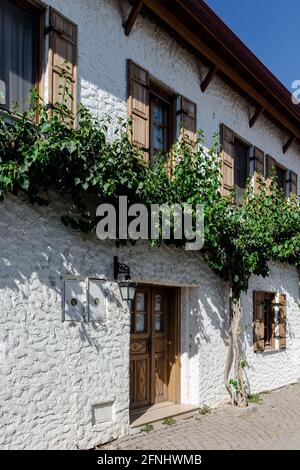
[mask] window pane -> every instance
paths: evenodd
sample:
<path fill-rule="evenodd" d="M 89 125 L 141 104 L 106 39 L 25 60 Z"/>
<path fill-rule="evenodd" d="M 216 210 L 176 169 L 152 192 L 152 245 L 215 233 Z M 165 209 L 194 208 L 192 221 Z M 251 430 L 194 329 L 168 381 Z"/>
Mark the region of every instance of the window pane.
<path fill-rule="evenodd" d="M 236 187 L 241 189 L 245 189 L 248 175 L 248 158 L 247 160 L 248 152 L 248 147 L 241 142 L 237 141 L 235 143 L 235 148 L 234 171 L 234 176 L 235 182 Z"/>
<path fill-rule="evenodd" d="M 164 124 L 164 110 L 162 105 L 160 104 L 155 104 L 153 108 L 153 119 L 154 123 L 162 125 Z"/>
<path fill-rule="evenodd" d="M 156 312 L 160 312 L 161 310 L 161 296 L 162 295 L 159 294 L 155 295 L 155 310 Z"/>
<path fill-rule="evenodd" d="M 145 331 L 145 313 L 137 313 L 135 319 L 136 317 L 136 328 L 135 328 L 137 333 L 140 333 Z"/>
<path fill-rule="evenodd" d="M 140 311 L 144 311 L 145 309 L 145 294 L 140 292 L 137 292 L 136 297 L 136 310 Z"/>
<path fill-rule="evenodd" d="M 151 97 L 150 105 L 151 107 L 151 134 L 150 138 L 151 146 L 151 157 L 153 162 L 155 158 L 155 154 L 161 152 L 163 153 L 167 151 L 170 139 L 170 105 L 166 102 L 157 96 L 153 94 Z"/>
<path fill-rule="evenodd" d="M 264 302 L 264 336 L 265 346 L 272 346 L 272 338 L 273 330 L 274 314 L 272 306 L 272 300 L 270 299 L 265 299 Z"/>
<path fill-rule="evenodd" d="M 163 319 L 162 314 L 155 314 L 155 331 L 158 332 L 164 331 L 163 330 L 163 321 L 162 321 Z"/>
<path fill-rule="evenodd" d="M 278 186 L 280 189 L 284 189 L 285 187 L 285 171 L 282 169 L 278 167 L 276 167 L 277 182 Z"/>
<path fill-rule="evenodd" d="M 153 148 L 158 151 L 163 151 L 165 148 L 164 133 L 164 129 L 156 126 L 153 126 Z"/>
<path fill-rule="evenodd" d="M 35 86 L 38 48 L 37 28 L 38 18 L 20 7 L 10 0 L 1 0 L 0 5 L 0 80 L 2 93 L 1 94 L 1 104 L 6 108 L 12 110 L 16 102 L 18 105 L 18 111 L 23 112 L 28 106 L 29 91 Z"/>

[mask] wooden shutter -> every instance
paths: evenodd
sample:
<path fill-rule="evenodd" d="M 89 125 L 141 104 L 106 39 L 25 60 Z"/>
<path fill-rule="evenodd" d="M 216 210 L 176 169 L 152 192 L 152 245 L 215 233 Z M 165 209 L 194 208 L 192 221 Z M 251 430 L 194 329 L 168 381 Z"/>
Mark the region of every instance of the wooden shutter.
<path fill-rule="evenodd" d="M 253 316 L 253 348 L 254 352 L 260 351 L 264 351 L 264 292 L 253 291 L 253 305 L 254 309 Z"/>
<path fill-rule="evenodd" d="M 222 181 L 221 194 L 224 196 L 230 196 L 230 191 L 234 184 L 234 151 L 235 153 L 234 144 L 234 132 L 223 124 L 221 124 L 220 133 L 222 152 Z"/>
<path fill-rule="evenodd" d="M 176 123 L 177 121 L 177 137 L 179 137 L 181 129 L 181 126 L 183 126 L 183 136 L 184 140 L 188 143 L 195 140 L 197 136 L 197 104 L 188 99 L 183 96 L 179 96 L 177 100 L 177 109 L 176 114 L 177 118 Z"/>
<path fill-rule="evenodd" d="M 149 103 L 149 76 L 148 72 L 130 60 L 128 60 L 128 113 L 132 120 L 132 143 L 139 147 L 144 153 L 144 159 L 148 161 L 149 157 L 150 118 Z"/>
<path fill-rule="evenodd" d="M 286 348 L 286 295 L 284 294 L 280 294 L 279 299 L 279 343 L 280 349 Z"/>
<path fill-rule="evenodd" d="M 270 177 L 272 168 L 274 166 L 276 166 L 276 160 L 272 157 L 269 155 L 267 155 L 266 158 L 266 174 L 267 180 Z"/>
<path fill-rule="evenodd" d="M 60 75 L 63 70 L 67 71 L 67 75 L 74 82 L 68 85 L 69 91 L 73 98 L 67 97 L 65 103 L 75 116 L 76 115 L 77 95 L 77 26 L 71 21 L 54 9 L 50 7 L 49 12 L 49 62 L 48 66 L 49 70 L 49 102 L 55 105 L 55 103 L 62 103 L 63 96 L 62 96 L 66 81 Z"/>
<path fill-rule="evenodd" d="M 286 182 L 287 196 L 288 196 L 291 194 L 296 194 L 297 196 L 297 191 L 298 175 L 294 172 L 290 170 L 288 171 L 287 172 L 287 178 Z"/>
<path fill-rule="evenodd" d="M 264 177 L 264 152 L 263 152 L 259 149 L 257 147 L 253 146 L 251 149 L 250 161 L 253 162 L 253 176 L 254 192 L 257 193 L 259 189 L 259 185 L 258 180 L 260 177 Z"/>

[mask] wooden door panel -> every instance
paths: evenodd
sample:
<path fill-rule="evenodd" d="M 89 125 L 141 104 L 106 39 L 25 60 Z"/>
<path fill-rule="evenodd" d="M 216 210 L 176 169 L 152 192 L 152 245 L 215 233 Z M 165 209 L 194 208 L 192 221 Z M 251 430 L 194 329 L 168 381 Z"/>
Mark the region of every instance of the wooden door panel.
<path fill-rule="evenodd" d="M 143 354 L 147 353 L 147 343 L 148 339 L 147 338 L 143 339 L 139 339 L 132 339 L 130 345 L 130 353 L 133 354 Z"/>
<path fill-rule="evenodd" d="M 148 404 L 148 396 L 149 374 L 149 359 L 147 355 L 135 362 L 135 374 L 136 378 L 135 383 L 135 401 L 140 405 L 145 403 Z"/>
<path fill-rule="evenodd" d="M 169 362 L 175 363 L 175 357 L 173 358 L 176 347 L 174 340 L 170 341 L 170 349 L 168 345 L 169 322 L 176 319 L 170 294 L 176 295 L 175 289 L 155 287 L 138 286 L 136 297 L 132 307 L 130 351 L 130 395 L 131 409 L 165 401 L 169 399 L 169 390 L 168 392 L 169 378 L 172 376 Z M 175 389 L 173 384 L 175 376 L 172 379 L 172 389 Z"/>
<path fill-rule="evenodd" d="M 131 360 L 130 361 L 130 403 L 133 403 L 134 401 L 134 392 L 135 374 L 135 361 Z"/>
<path fill-rule="evenodd" d="M 137 359 L 131 361 L 131 368 L 130 385 L 131 389 L 130 391 L 131 407 L 134 408 L 145 406 L 150 404 L 150 392 L 149 388 L 150 382 L 150 363 L 148 355 L 141 356 Z"/>
<path fill-rule="evenodd" d="M 153 391 L 152 395 L 153 403 L 159 403 L 168 399 L 167 392 L 168 388 L 167 387 L 168 383 L 167 376 L 167 322 L 167 290 L 162 288 L 153 288 L 152 295 L 152 345 L 153 355 L 152 359 L 153 373 L 152 375 L 153 379 Z"/>
<path fill-rule="evenodd" d="M 149 288 L 143 287 L 138 287 L 134 303 L 132 307 L 131 318 L 130 358 L 131 363 L 130 380 L 130 394 L 131 408 L 135 408 L 145 406 L 151 403 L 150 386 L 150 337 L 151 331 L 150 327 L 149 302 L 151 292 Z"/>
<path fill-rule="evenodd" d="M 160 403 L 158 402 L 166 401 L 167 397 L 167 388 L 166 365 L 166 360 L 165 353 L 156 353 L 155 358 L 155 403 Z"/>

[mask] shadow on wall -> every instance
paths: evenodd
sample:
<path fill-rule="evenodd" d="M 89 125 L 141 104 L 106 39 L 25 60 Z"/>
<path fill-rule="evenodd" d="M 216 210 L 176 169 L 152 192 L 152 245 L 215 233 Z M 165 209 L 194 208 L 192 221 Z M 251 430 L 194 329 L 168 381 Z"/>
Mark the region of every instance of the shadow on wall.
<path fill-rule="evenodd" d="M 185 337 L 183 353 L 187 354 L 189 358 L 196 357 L 206 344 L 213 343 L 220 337 L 225 346 L 228 346 L 229 335 L 228 330 L 229 325 L 228 310 L 228 285 L 214 274 L 204 262 L 198 268 L 202 270 L 201 275 L 202 281 L 199 288 L 185 288 L 182 292 L 182 308 L 184 312 L 182 316 L 182 321 L 186 323 L 184 326 L 188 336 Z M 272 278 L 272 274 L 277 278 L 277 267 L 273 270 L 271 264 L 271 276 L 266 278 L 267 286 L 258 288 L 250 282 L 248 292 L 242 299 L 241 339 L 243 343 L 242 350 L 247 351 L 252 350 L 253 340 L 253 305 L 252 294 L 253 290 L 266 290 L 272 292 L 284 292 L 287 296 L 287 312 L 290 310 L 292 305 L 297 305 L 298 293 L 298 280 L 296 272 L 294 281 L 284 283 L 282 279 L 286 276 L 282 274 L 280 281 L 276 283 Z M 291 322 L 287 313 L 287 338 L 290 341 L 297 339 L 296 329 L 292 327 L 295 321 L 294 317 Z M 290 273 L 291 266 L 287 265 L 286 267 Z"/>
<path fill-rule="evenodd" d="M 57 326 L 57 321 L 61 322 L 63 282 L 64 276 L 106 277 L 109 282 L 113 281 L 113 258 L 116 248 L 113 243 L 106 243 L 106 250 L 99 250 L 99 242 L 95 235 L 85 235 L 81 233 L 77 233 L 65 227 L 60 220 L 60 216 L 64 213 L 65 207 L 63 201 L 54 200 L 47 208 L 27 203 L 15 196 L 9 196 L 0 206 L 1 213 L 0 234 L 0 300 L 2 321 L 10 321 L 14 319 L 20 323 L 25 323 L 48 318 Z M 98 351 L 100 347 L 90 333 L 107 329 L 106 323 L 89 322 L 87 326 L 82 322 L 67 322 L 70 335 L 75 334 L 74 326 L 79 327 L 79 335 L 82 341 L 87 343 Z M 109 309 L 117 309 L 121 311 L 124 307 L 113 288 L 108 290 L 108 303 Z"/>
<path fill-rule="evenodd" d="M 253 342 L 253 291 L 258 290 L 270 292 L 279 292 L 287 294 L 287 301 L 286 310 L 287 314 L 286 333 L 287 340 L 294 341 L 297 337 L 295 329 L 292 329 L 292 322 L 294 325 L 294 320 L 290 322 L 289 312 L 291 312 L 291 306 L 297 306 L 299 295 L 298 276 L 295 268 L 287 264 L 283 264 L 279 269 L 281 277 L 285 278 L 286 283 L 283 283 L 281 279 L 276 283 L 272 278 L 272 274 L 278 276 L 277 272 L 278 268 L 277 264 L 274 263 L 275 268 L 271 269 L 271 275 L 265 279 L 269 284 L 258 288 L 250 285 L 247 297 L 244 296 L 242 303 L 242 315 L 241 324 L 244 331 L 243 339 L 246 341 L 247 346 L 252 348 Z M 293 269 L 295 270 L 295 279 L 289 282 L 289 276 L 285 276 L 286 268 L 290 274 Z"/>
<path fill-rule="evenodd" d="M 188 335 L 184 340 L 185 348 L 182 352 L 187 354 L 189 358 L 196 357 L 203 347 L 209 343 L 213 344 L 218 336 L 220 337 L 224 344 L 228 345 L 228 318 L 227 314 L 228 310 L 227 284 L 216 276 L 202 260 L 201 266 L 199 261 L 199 269 L 203 269 L 203 280 L 199 288 L 184 288 L 182 292 L 182 308 L 184 312 L 182 316 L 182 320 L 185 324 L 186 331 Z"/>

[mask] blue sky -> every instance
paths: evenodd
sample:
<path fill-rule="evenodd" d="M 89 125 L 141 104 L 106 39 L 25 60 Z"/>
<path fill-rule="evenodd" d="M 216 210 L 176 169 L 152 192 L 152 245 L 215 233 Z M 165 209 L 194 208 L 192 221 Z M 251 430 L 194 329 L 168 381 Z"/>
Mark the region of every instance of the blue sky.
<path fill-rule="evenodd" d="M 206 0 L 206 2 L 221 18 L 290 91 L 292 82 L 300 79 L 300 0 Z"/>

